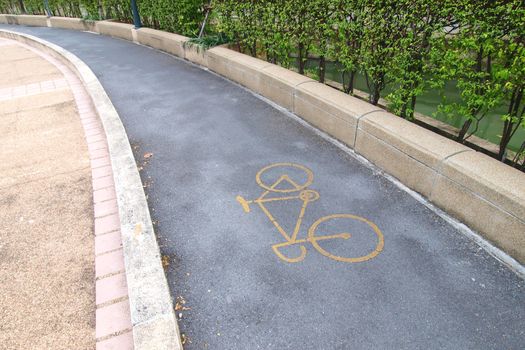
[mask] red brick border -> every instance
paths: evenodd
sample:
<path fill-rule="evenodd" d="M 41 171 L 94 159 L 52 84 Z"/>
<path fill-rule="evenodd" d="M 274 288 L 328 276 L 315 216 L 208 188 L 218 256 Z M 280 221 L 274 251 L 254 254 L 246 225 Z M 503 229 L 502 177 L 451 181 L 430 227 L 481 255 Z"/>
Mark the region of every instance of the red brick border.
<path fill-rule="evenodd" d="M 129 305 L 120 228 L 120 222 L 113 178 L 113 174 L 105 132 L 90 98 L 79 79 L 67 66 L 51 56 L 27 45 L 13 40 L 14 44 L 23 46 L 42 57 L 61 71 L 74 96 L 78 112 L 84 131 L 91 163 L 94 212 L 95 258 L 96 311 L 96 350 L 103 350 L 117 349 L 122 350 L 130 350 L 134 349 L 132 327 Z"/>

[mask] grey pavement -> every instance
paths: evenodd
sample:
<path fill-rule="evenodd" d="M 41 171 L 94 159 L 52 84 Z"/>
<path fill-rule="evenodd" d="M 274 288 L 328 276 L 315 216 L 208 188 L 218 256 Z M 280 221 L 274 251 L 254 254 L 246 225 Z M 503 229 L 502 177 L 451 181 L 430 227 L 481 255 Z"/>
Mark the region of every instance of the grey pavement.
<path fill-rule="evenodd" d="M 236 85 L 197 67 L 154 50 L 121 40 L 92 34 L 51 28 L 33 28 L 4 25 L 0 27 L 35 35 L 65 48 L 86 62 L 99 78 L 119 113 L 135 150 L 136 161 L 144 164 L 144 153 L 153 153 L 143 166 L 142 174 L 163 255 L 171 257 L 167 273 L 173 298 L 183 297 L 189 310 L 181 310 L 180 328 L 189 340 L 185 349 L 523 349 L 525 342 L 525 284 L 517 276 L 440 217 L 382 176 L 293 119 Z M 273 163 L 296 163 L 311 169 L 314 177 L 309 189 L 319 192 L 320 198 L 309 203 L 296 239 L 305 239 L 309 228 L 317 219 L 334 214 L 353 214 L 375 223 L 384 238 L 384 247 L 380 253 L 366 261 L 354 263 L 334 260 L 333 256 L 356 257 L 368 254 L 378 246 L 378 236 L 366 222 L 342 218 L 324 221 L 316 232 L 317 237 L 345 232 L 352 233 L 351 238 L 315 241 L 330 257 L 323 255 L 308 241 L 301 243 L 307 250 L 303 261 L 293 263 L 280 260 L 271 247 L 285 240 L 257 203 L 244 204 L 252 210 L 246 214 L 236 196 L 253 201 L 265 191 L 256 182 L 257 171 Z M 288 235 L 292 232 L 303 201 L 297 200 L 267 202 L 265 206 Z M 307 181 L 304 173 L 289 167 L 270 169 L 261 176 L 261 181 L 269 186 L 285 173 L 298 184 Z M 295 258 L 301 255 L 299 244 L 279 249 L 284 257 Z M 299 194 L 270 192 L 267 199 Z M 273 188 L 290 189 L 291 183 L 284 181 Z"/>

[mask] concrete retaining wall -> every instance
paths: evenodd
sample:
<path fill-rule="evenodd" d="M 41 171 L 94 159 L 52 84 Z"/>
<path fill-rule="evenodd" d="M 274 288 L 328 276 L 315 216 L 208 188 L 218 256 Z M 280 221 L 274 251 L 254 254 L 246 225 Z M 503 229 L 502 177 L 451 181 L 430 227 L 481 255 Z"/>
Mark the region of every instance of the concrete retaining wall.
<path fill-rule="evenodd" d="M 420 193 L 436 205 L 471 227 L 522 264 L 525 264 L 525 174 L 471 149 L 400 118 L 384 110 L 319 83 L 309 78 L 270 63 L 221 47 L 203 51 L 194 46 L 184 44 L 188 39 L 180 36 L 146 28 L 135 30 L 131 25 L 102 21 L 95 26 L 99 33 L 131 40 L 135 36 L 140 43 L 162 50 L 208 68 L 213 71 L 258 93 L 289 110 L 328 134 L 339 140 L 412 189 Z M 14 18 L 24 17 L 24 23 L 43 23 L 41 18 L 30 21 L 24 16 L 0 17 L 0 21 L 13 23 Z"/>
<path fill-rule="evenodd" d="M 48 26 L 48 19 L 46 16 L 38 15 L 0 15 L 0 23 L 11 24 L 16 24 L 30 26 Z"/>
<path fill-rule="evenodd" d="M 133 31 L 135 30 L 133 25 L 129 24 L 113 22 L 114 21 L 98 21 L 96 28 L 97 32 L 101 34 L 123 39 L 131 41 L 134 41 L 133 35 Z"/>
<path fill-rule="evenodd" d="M 196 64 L 206 67 L 207 67 L 207 60 L 208 58 L 207 51 L 198 46 L 185 43 L 184 48 L 184 58 L 189 61 Z"/>
<path fill-rule="evenodd" d="M 374 106 L 361 100 L 343 93 L 323 84 L 315 82 L 302 84 L 295 89 L 294 104 L 294 113 L 315 126 L 336 138 L 350 147 L 354 149 L 357 130 L 358 120 L 364 115 L 377 111 L 383 111 L 378 107 Z"/>
<path fill-rule="evenodd" d="M 148 28 L 141 28 L 136 31 L 137 35 L 137 41 L 141 44 L 164 51 L 179 57 L 184 57 L 184 43 L 189 39 L 185 37 L 180 35 L 155 30 Z"/>
<path fill-rule="evenodd" d="M 77 18 L 61 17 L 50 17 L 50 26 L 52 27 L 68 29 L 84 31 L 88 31 L 97 32 L 96 24 L 97 26 L 97 21 L 90 21 Z"/>

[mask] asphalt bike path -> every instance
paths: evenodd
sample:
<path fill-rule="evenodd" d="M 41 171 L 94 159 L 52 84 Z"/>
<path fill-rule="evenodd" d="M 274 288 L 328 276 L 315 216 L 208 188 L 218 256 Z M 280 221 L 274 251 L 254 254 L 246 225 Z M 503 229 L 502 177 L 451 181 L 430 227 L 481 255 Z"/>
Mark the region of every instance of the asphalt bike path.
<path fill-rule="evenodd" d="M 155 50 L 121 40 L 89 33 L 50 28 L 34 28 L 4 25 L 0 27 L 34 35 L 63 47 L 78 56 L 95 72 L 120 114 L 139 164 L 158 238 L 167 265 L 167 276 L 180 320 L 180 327 L 187 339 L 185 349 L 519 349 L 525 344 L 525 288 L 523 280 L 431 210 L 376 171 L 283 112 L 236 85 L 203 69 Z"/>

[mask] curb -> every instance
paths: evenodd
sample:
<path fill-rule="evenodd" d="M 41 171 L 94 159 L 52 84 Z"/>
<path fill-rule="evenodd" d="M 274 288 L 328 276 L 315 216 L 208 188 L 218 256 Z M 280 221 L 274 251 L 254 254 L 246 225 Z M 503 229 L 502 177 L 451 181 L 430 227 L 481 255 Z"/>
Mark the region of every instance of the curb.
<path fill-rule="evenodd" d="M 58 46 L 33 36 L 0 29 L 0 37 L 16 40 L 40 50 L 61 61 L 75 73 L 82 83 L 94 106 L 105 131 L 111 166 L 108 170 L 113 172 L 115 192 L 120 220 L 119 225 L 122 238 L 125 273 L 128 287 L 131 322 L 135 349 L 182 349 L 181 339 L 166 278 L 162 267 L 160 254 L 142 184 L 125 130 L 118 114 L 102 86 L 90 68 L 76 56 Z"/>

